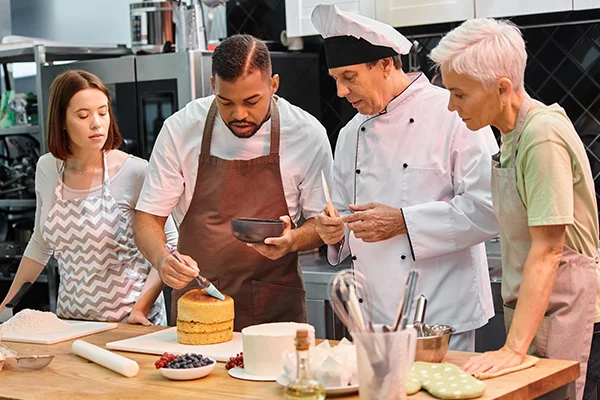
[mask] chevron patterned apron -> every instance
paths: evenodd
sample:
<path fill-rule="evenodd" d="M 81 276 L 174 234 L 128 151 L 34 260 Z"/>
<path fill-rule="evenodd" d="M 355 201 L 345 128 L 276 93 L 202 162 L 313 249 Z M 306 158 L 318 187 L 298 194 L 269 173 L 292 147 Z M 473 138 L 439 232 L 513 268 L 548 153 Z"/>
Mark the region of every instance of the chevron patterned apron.
<path fill-rule="evenodd" d="M 125 322 L 139 297 L 152 265 L 145 259 L 135 246 L 132 227 L 127 221 L 111 192 L 105 152 L 103 158 L 103 183 L 101 196 L 63 200 L 63 181 L 65 162 L 61 164 L 55 192 L 55 204 L 51 209 L 44 224 L 42 234 L 47 243 L 54 249 L 54 256 L 58 262 L 60 280 L 57 307 L 57 313 L 60 318 L 104 321 Z M 166 314 L 162 293 L 151 309 L 147 319 L 157 325 L 166 325 Z"/>

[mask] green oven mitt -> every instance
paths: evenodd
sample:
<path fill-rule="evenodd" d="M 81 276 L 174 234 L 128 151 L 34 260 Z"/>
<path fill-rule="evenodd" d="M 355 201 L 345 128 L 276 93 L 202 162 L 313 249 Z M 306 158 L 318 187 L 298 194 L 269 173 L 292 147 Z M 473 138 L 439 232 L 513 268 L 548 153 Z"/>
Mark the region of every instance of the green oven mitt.
<path fill-rule="evenodd" d="M 422 387 L 430 393 L 434 397 L 442 399 L 470 399 L 480 397 L 485 391 L 485 384 L 464 371 L 454 364 L 444 363 L 437 363 L 415 362 L 413 366 L 413 373 L 419 377 Z"/>
<path fill-rule="evenodd" d="M 406 392 L 409 396 L 410 395 L 414 394 L 420 391 L 422 386 L 419 377 L 414 371 L 415 370 L 411 370 L 408 375 L 407 377 L 406 386 Z"/>

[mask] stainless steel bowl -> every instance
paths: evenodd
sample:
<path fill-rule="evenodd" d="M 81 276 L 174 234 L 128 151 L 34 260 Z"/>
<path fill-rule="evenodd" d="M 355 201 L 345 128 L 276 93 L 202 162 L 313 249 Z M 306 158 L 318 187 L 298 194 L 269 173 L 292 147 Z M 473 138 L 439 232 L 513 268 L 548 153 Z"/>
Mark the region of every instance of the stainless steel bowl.
<path fill-rule="evenodd" d="M 423 329 L 426 336 L 417 338 L 415 361 L 439 363 L 443 361 L 447 352 L 450 339 L 455 330 L 452 326 L 435 324 L 437 325 L 424 324 Z"/>

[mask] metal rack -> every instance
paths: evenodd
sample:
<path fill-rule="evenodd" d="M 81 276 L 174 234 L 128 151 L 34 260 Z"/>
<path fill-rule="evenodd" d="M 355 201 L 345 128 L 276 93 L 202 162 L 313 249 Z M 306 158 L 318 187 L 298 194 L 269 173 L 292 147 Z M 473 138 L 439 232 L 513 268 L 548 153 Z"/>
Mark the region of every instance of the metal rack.
<path fill-rule="evenodd" d="M 8 136 L 32 133 L 36 134 L 40 132 L 40 127 L 37 125 L 21 125 L 19 126 L 12 126 L 14 127 L 0 129 L 0 136 Z"/>
<path fill-rule="evenodd" d="M 121 45 L 114 47 L 93 47 L 61 46 L 27 43 L 15 43 L 11 44 L 0 44 L 0 64 L 28 62 L 36 62 L 36 80 L 37 106 L 39 125 L 21 125 L 8 128 L 0 129 L 0 136 L 8 136 L 30 134 L 36 134 L 40 143 L 40 155 L 48 151 L 45 137 L 45 111 L 47 106 L 44 102 L 40 72 L 42 67 L 57 61 L 70 61 L 117 57 L 131 54 L 131 50 Z M 35 200 L 23 199 L 0 199 L 0 208 L 13 207 L 35 207 Z"/>

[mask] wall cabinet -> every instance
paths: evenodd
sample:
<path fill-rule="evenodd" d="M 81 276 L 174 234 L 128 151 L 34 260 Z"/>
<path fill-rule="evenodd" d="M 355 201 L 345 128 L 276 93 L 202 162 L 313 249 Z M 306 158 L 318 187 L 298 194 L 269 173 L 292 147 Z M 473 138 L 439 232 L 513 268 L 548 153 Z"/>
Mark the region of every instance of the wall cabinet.
<path fill-rule="evenodd" d="M 376 0 L 375 5 L 377 19 L 387 23 L 395 27 L 432 24 L 465 20 L 474 17 L 474 4 L 473 0 L 431 0 L 427 1 L 417 0 Z"/>
<path fill-rule="evenodd" d="M 596 8 L 600 8 L 600 0 L 573 0 L 573 9 L 576 10 L 591 9 Z"/>
<path fill-rule="evenodd" d="M 504 0 L 500 1 L 480 0 L 475 0 L 475 15 L 477 18 L 482 17 L 502 17 L 537 14 L 564 11 L 568 11 L 573 9 L 573 0 Z M 578 0 L 582 2 L 600 2 L 597 0 Z"/>
<path fill-rule="evenodd" d="M 600 8 L 600 0 L 430 0 L 426 1 L 420 0 L 285 0 L 287 32 L 288 37 L 316 35 L 317 33 L 311 22 L 311 14 L 316 4 L 335 4 L 342 10 L 356 13 L 373 18 L 399 28 L 410 26 L 462 21 L 472 18 L 489 17 L 493 18 L 588 9 Z"/>
<path fill-rule="evenodd" d="M 311 21 L 311 15 L 314 8 L 319 4 L 335 4 L 341 10 L 360 14 L 372 18 L 376 18 L 375 13 L 375 0 L 285 0 L 286 16 L 286 29 L 288 37 L 294 37 L 314 35 L 318 34 Z"/>

